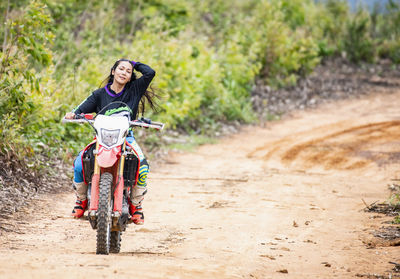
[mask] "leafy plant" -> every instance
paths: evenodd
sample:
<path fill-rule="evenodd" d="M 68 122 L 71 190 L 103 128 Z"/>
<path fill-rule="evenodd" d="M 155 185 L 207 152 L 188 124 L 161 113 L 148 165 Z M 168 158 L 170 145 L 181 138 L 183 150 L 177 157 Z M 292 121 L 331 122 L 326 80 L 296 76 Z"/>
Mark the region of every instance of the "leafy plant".
<path fill-rule="evenodd" d="M 20 16 L 14 19 L 10 19 L 6 24 L 9 28 L 3 42 L 3 49 L 0 56 L 0 123 L 2 128 L 2 132 L 0 136 L 0 152 L 9 154 L 11 152 L 20 157 L 28 153 L 24 143 L 24 134 L 28 133 L 30 124 L 38 120 L 40 115 L 40 105 L 35 103 L 34 96 L 41 94 L 40 87 L 40 77 L 36 73 L 36 69 L 48 66 L 51 62 L 51 52 L 47 47 L 53 38 L 47 27 L 51 20 L 44 5 L 36 1 L 32 1 Z"/>
<path fill-rule="evenodd" d="M 262 79 L 273 87 L 292 85 L 301 77 L 309 74 L 324 57 L 344 53 L 355 62 L 372 62 L 379 57 L 387 58 L 400 63 L 400 9 L 397 2 L 390 1 L 386 14 L 370 13 L 361 9 L 356 13 L 351 13 L 346 0 L 307 1 L 293 0 L 231 0 L 150 0 L 81 1 L 73 0 L 8 0 L 0 3 L 0 17 L 7 23 L 0 27 L 0 141 L 0 152 L 22 156 L 38 154 L 49 156 L 57 153 L 63 142 L 64 157 L 70 158 L 88 141 L 92 134 L 88 127 L 63 126 L 58 123 L 64 114 L 82 102 L 100 83 L 107 75 L 112 64 L 118 59 L 123 57 L 143 62 L 153 67 L 157 73 L 153 84 L 163 96 L 160 113 L 146 112 L 148 116 L 167 123 L 170 128 L 203 135 L 220 128 L 220 122 L 252 122 L 255 118 L 251 104 L 250 93 L 256 79 Z"/>
<path fill-rule="evenodd" d="M 350 59 L 354 62 L 366 61 L 367 62 L 373 62 L 375 58 L 375 50 L 374 43 L 370 35 L 370 17 L 368 13 L 363 10 L 359 10 L 352 20 L 351 19 L 348 23 L 346 36 L 344 38 L 344 47 Z"/>

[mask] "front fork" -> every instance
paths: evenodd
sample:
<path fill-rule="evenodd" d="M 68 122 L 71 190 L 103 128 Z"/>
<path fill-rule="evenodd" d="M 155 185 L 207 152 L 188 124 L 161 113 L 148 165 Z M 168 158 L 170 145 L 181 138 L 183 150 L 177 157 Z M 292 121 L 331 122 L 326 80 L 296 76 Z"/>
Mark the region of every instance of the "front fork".
<path fill-rule="evenodd" d="M 114 177 L 113 178 L 112 192 L 113 194 L 114 206 L 112 215 L 113 219 L 113 224 L 117 223 L 119 218 L 122 214 L 123 194 L 124 188 L 124 184 L 123 173 L 125 161 L 126 154 L 125 153 L 125 142 L 122 147 L 120 159 L 117 161 L 118 167 L 117 171 L 113 172 Z M 96 219 L 99 201 L 99 186 L 101 173 L 101 169 L 98 163 L 97 158 L 97 152 L 99 149 L 99 144 L 100 143 L 96 142 L 94 169 L 91 186 L 91 196 L 89 212 L 89 218 L 93 221 L 97 220 Z"/>

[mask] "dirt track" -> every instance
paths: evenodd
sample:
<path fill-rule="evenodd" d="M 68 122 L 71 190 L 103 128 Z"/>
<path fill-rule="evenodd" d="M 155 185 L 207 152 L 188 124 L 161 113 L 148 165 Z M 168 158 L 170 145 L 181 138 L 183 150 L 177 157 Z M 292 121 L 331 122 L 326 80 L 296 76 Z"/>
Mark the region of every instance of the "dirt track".
<path fill-rule="evenodd" d="M 18 232 L 2 234 L 0 240 L 0 278 L 256 278 L 353 278 L 357 275 L 375 274 L 388 275 L 393 266 L 388 261 L 400 262 L 398 248 L 381 243 L 371 235 L 371 231 L 381 228 L 386 218 L 362 211 L 365 202 L 384 201 L 388 196 L 387 184 L 393 179 L 399 178 L 400 160 L 400 92 L 394 94 L 377 95 L 358 100 L 349 100 L 323 106 L 316 110 L 295 113 L 286 119 L 268 124 L 266 128 L 248 127 L 239 134 L 222 140 L 218 144 L 202 146 L 193 153 L 173 154 L 164 165 L 151 173 L 149 180 L 149 191 L 144 204 L 146 223 L 141 227 L 130 226 L 123 236 L 122 251 L 119 255 L 95 256 L 95 233 L 86 221 L 74 220 L 68 217 L 74 200 L 72 193 L 46 196 L 37 207 L 28 209 L 23 213 L 26 217 L 18 222 Z"/>

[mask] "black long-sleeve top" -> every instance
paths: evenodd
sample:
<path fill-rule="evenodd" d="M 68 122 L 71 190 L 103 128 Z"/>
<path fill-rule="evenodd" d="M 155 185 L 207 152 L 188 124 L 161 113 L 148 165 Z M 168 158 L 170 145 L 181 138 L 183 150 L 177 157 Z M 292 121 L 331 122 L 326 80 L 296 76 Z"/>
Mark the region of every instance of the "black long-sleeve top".
<path fill-rule="evenodd" d="M 131 119 L 136 119 L 138 112 L 139 103 L 155 75 L 155 71 L 147 65 L 137 61 L 133 68 L 143 74 L 141 77 L 128 83 L 121 92 L 117 94 L 110 87 L 110 85 L 96 90 L 74 110 L 74 114 L 86 113 L 90 113 L 94 112 L 100 114 L 110 115 L 124 110 L 125 105 L 121 103 L 109 104 L 113 102 L 122 102 L 127 104 L 131 110 L 130 113 Z"/>

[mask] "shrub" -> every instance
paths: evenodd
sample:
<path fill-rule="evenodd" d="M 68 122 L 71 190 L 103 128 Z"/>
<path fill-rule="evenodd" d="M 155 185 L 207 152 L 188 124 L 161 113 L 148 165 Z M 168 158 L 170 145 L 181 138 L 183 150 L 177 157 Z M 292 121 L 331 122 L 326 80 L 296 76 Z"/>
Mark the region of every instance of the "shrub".
<path fill-rule="evenodd" d="M 367 61 L 372 63 L 376 57 L 388 58 L 397 63 L 400 59 L 399 47 L 400 43 L 400 7 L 395 1 L 390 1 L 386 14 L 370 13 L 361 9 L 356 13 L 351 13 L 346 0 L 327 0 L 317 4 L 311 0 L 234 0 L 230 1 L 216 0 L 153 0 L 149 1 L 129 0 L 102 1 L 42 0 L 19 0 L 10 2 L 11 11 L 6 28 L 0 26 L 0 41 L 2 48 L 0 55 L 0 126 L 1 134 L 0 153 L 13 152 L 17 154 L 50 153 L 57 149 L 62 142 L 74 153 L 92 136 L 89 127 L 64 126 L 59 124 L 61 117 L 80 103 L 93 91 L 108 74 L 110 66 L 119 58 L 124 57 L 143 62 L 153 67 L 158 72 L 153 84 L 162 93 L 161 112 L 157 113 L 146 111 L 146 115 L 167 123 L 170 127 L 201 133 L 218 128 L 218 123 L 229 121 L 250 122 L 255 118 L 251 105 L 250 93 L 256 79 L 262 79 L 271 86 L 277 87 L 295 84 L 299 77 L 309 74 L 324 57 L 344 53 L 355 62 Z M 0 17 L 7 13 L 7 5 L 0 3 Z M 24 148 L 31 143 L 32 149 Z"/>

